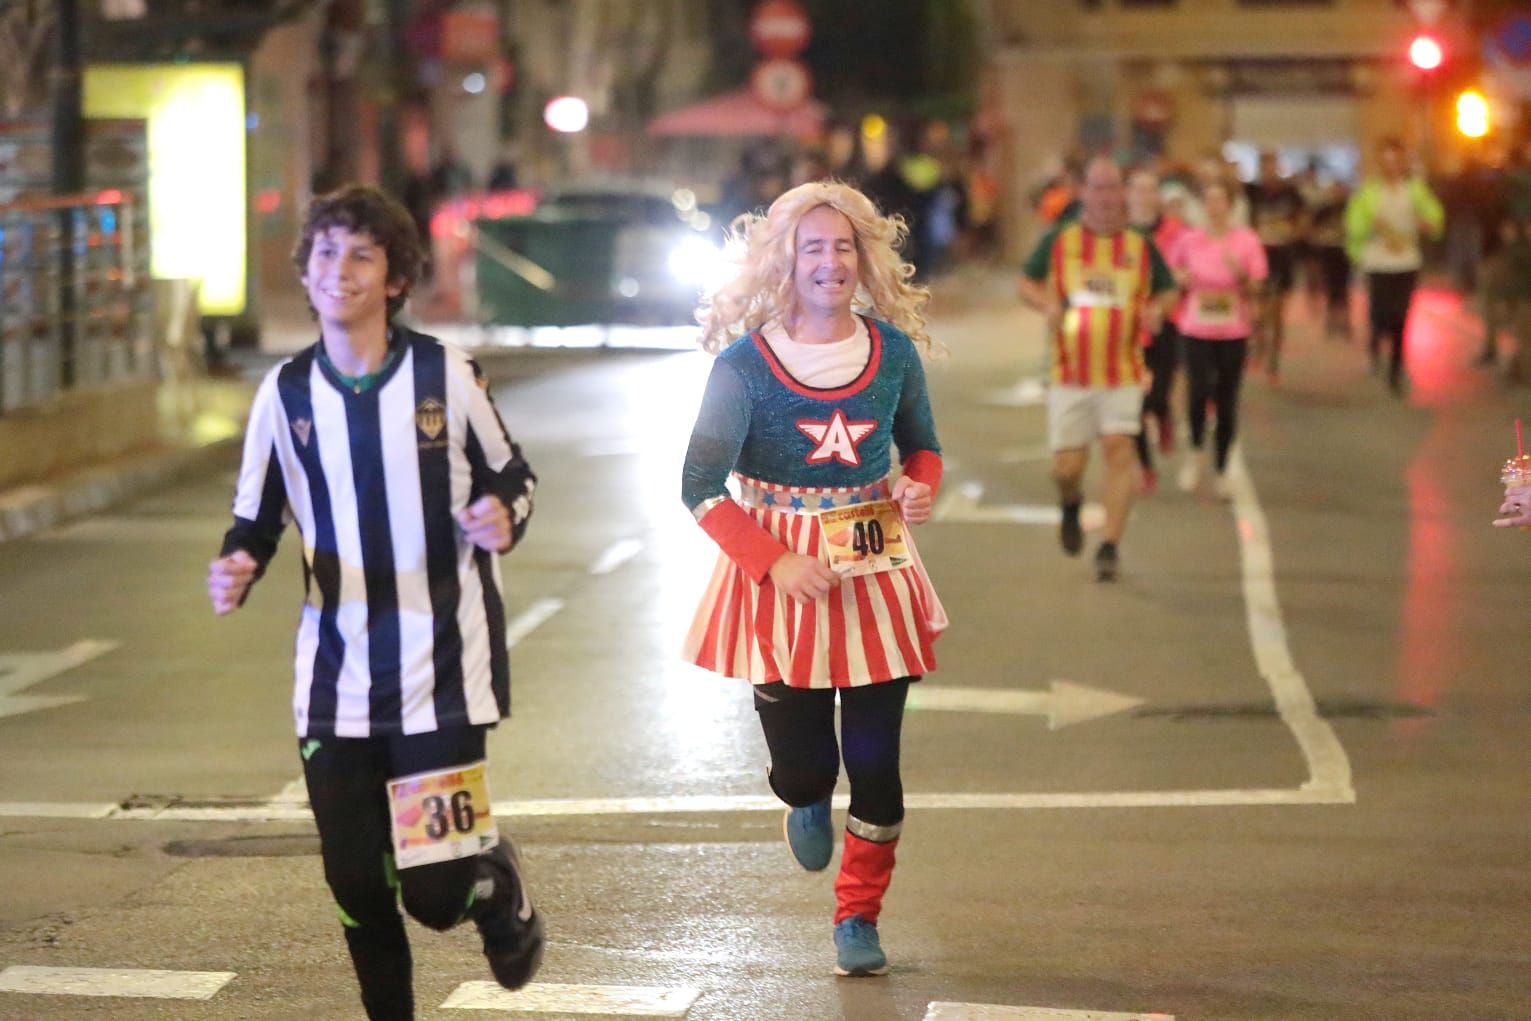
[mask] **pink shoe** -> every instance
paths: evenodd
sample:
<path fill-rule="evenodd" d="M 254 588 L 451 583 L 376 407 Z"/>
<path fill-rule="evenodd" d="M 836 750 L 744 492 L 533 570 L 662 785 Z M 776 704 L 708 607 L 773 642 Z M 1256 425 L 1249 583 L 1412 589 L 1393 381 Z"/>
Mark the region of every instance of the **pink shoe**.
<path fill-rule="evenodd" d="M 1151 468 L 1144 468 L 1141 473 L 1138 489 L 1139 494 L 1143 496 L 1151 496 L 1156 492 L 1158 483 L 1157 478 L 1157 472 Z"/>

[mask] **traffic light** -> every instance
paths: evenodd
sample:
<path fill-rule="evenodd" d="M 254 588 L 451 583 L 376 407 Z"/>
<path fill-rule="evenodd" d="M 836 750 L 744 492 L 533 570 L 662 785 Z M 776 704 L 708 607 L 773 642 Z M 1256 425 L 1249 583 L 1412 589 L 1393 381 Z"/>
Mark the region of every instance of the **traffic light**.
<path fill-rule="evenodd" d="M 1440 42 L 1432 35 L 1421 32 L 1412 39 L 1408 48 L 1408 57 L 1411 64 L 1418 70 L 1428 72 L 1433 71 L 1440 67 L 1444 60 L 1444 50 Z"/>
<path fill-rule="evenodd" d="M 1481 92 L 1475 89 L 1467 89 L 1460 93 L 1456 100 L 1456 125 L 1459 133 L 1468 138 L 1476 139 L 1484 137 L 1489 132 L 1489 112 L 1487 100 Z"/>

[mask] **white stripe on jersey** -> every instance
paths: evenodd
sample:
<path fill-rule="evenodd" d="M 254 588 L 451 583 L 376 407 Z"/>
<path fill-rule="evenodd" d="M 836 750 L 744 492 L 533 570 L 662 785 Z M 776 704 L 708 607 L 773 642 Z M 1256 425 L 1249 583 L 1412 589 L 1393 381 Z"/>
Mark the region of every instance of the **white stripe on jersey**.
<path fill-rule="evenodd" d="M 424 512 L 420 496 L 421 480 L 417 452 L 414 387 L 385 386 L 379 394 L 383 460 L 388 467 L 385 481 L 398 601 L 402 676 L 431 681 L 402 689 L 402 732 L 411 734 L 433 731 L 437 725 L 433 695 L 435 676 L 433 656 L 434 624 L 426 557 Z M 398 373 L 413 378 L 413 352 L 409 353 Z"/>

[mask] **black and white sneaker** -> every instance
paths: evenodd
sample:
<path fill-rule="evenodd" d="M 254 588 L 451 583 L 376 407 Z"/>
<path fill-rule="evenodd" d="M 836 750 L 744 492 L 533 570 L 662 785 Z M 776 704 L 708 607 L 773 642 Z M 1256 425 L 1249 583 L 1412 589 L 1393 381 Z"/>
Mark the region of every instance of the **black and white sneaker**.
<path fill-rule="evenodd" d="M 484 952 L 495 980 L 507 990 L 518 990 L 530 982 L 540 966 L 544 945 L 543 921 L 532 905 L 520 875 L 519 857 L 513 844 L 502 834 L 500 844 L 478 856 L 477 898 L 471 913 L 483 941 Z"/>

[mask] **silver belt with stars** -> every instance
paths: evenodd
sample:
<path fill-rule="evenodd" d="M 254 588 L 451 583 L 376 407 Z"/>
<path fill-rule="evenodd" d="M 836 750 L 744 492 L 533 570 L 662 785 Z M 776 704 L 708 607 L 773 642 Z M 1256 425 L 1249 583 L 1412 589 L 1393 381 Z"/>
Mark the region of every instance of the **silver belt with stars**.
<path fill-rule="evenodd" d="M 736 473 L 732 476 L 738 483 L 740 491 L 739 502 L 744 506 L 786 513 L 810 514 L 889 498 L 890 486 L 886 480 L 859 487 L 805 487 L 787 486 L 749 478 Z"/>

